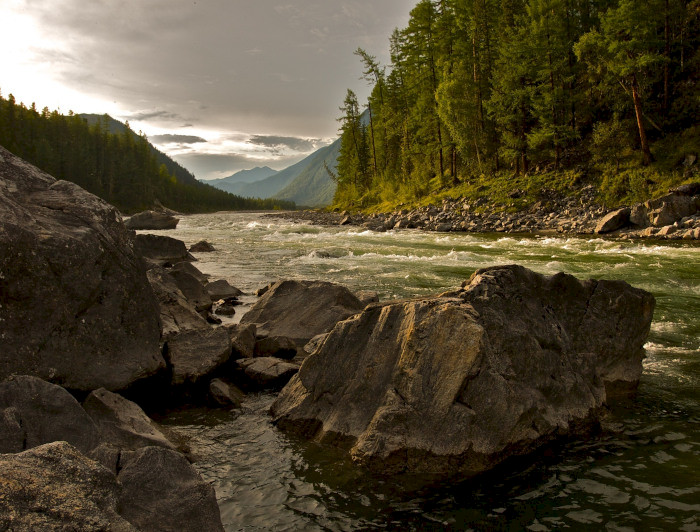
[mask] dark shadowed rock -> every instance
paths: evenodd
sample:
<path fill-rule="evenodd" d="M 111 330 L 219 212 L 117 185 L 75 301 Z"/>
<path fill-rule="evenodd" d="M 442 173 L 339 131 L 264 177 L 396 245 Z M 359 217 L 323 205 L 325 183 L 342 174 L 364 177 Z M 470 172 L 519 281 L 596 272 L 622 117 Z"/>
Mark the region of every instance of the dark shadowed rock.
<path fill-rule="evenodd" d="M 0 455 L 0 530 L 56 532 L 72 531 L 91 532 L 140 532 L 134 526 L 118 514 L 118 500 L 120 487 L 114 475 L 101 465 L 85 456 L 67 442 L 54 442 L 14 455 Z"/>
<path fill-rule="evenodd" d="M 21 416 L 16 408 L 11 407 L 9 408 L 0 408 L 0 454 L 20 452 L 25 449 L 25 443 L 26 435 L 24 429 L 21 425 Z"/>
<path fill-rule="evenodd" d="M 172 368 L 172 381 L 173 385 L 193 384 L 215 371 L 229 360 L 231 353 L 231 341 L 227 330 L 223 328 L 212 328 L 207 325 L 207 329 L 191 330 L 177 333 L 171 336 L 168 341 L 168 358 Z"/>
<path fill-rule="evenodd" d="M 248 380 L 248 384 L 255 389 L 281 389 L 296 374 L 299 369 L 298 365 L 281 359 L 270 357 L 262 357 L 258 358 L 236 360 L 236 363 L 243 371 Z"/>
<path fill-rule="evenodd" d="M 630 208 L 622 208 L 605 215 L 598 223 L 595 229 L 595 233 L 602 234 L 615 231 L 626 225 L 630 220 L 630 215 L 631 211 Z"/>
<path fill-rule="evenodd" d="M 149 418 L 138 405 L 126 399 L 120 395 L 103 389 L 92 391 L 83 404 L 83 408 L 94 422 L 98 429 L 101 439 L 121 449 L 134 450 L 145 446 L 152 445 L 175 449 L 174 445 L 163 435 L 156 423 Z"/>
<path fill-rule="evenodd" d="M 179 221 L 179 219 L 171 215 L 162 212 L 152 211 L 145 211 L 140 213 L 135 214 L 126 220 L 125 224 L 128 229 L 137 230 L 164 230 L 175 229 Z"/>
<path fill-rule="evenodd" d="M 643 348 L 654 309 L 654 297 L 621 281 L 582 281 L 561 273 L 548 278 L 515 265 L 478 270 L 462 289 L 436 297 L 369 305 L 362 313 L 336 325 L 320 348 L 307 358 L 271 408 L 279 427 L 348 448 L 353 460 L 383 471 L 419 471 L 470 476 L 487 470 L 510 456 L 522 455 L 555 438 L 585 432 L 614 395 L 634 389 L 642 371 Z"/>
<path fill-rule="evenodd" d="M 209 328 L 207 322 L 196 310 L 193 304 L 189 302 L 177 285 L 175 279 L 159 266 L 148 271 L 148 279 L 156 296 L 159 306 L 163 337 L 166 341 L 173 334 L 184 331 Z"/>
<path fill-rule="evenodd" d="M 254 349 L 254 356 L 259 357 L 274 357 L 284 359 L 291 359 L 295 357 L 297 353 L 297 347 L 294 341 L 287 337 L 281 336 L 270 336 L 272 337 L 261 338 L 256 341 Z"/>
<path fill-rule="evenodd" d="M 296 281 L 288 280 L 275 283 L 240 320 L 242 324 L 256 324 L 259 336 L 288 336 L 298 345 L 304 345 L 314 336 L 328 331 L 338 322 L 362 310 L 366 306 L 345 287 L 333 283 L 316 281 Z"/>
<path fill-rule="evenodd" d="M 210 384 L 209 389 L 209 394 L 210 402 L 217 406 L 226 407 L 240 408 L 245 394 L 235 386 L 220 379 L 213 379 Z"/>
<path fill-rule="evenodd" d="M 183 261 L 174 264 L 171 269 L 177 271 L 183 271 L 192 275 L 201 283 L 205 285 L 208 281 L 208 275 L 202 272 L 189 261 Z"/>
<path fill-rule="evenodd" d="M 146 447 L 136 451 L 122 453 L 118 479 L 124 488 L 119 501 L 120 514 L 141 530 L 152 532 L 173 532 L 186 531 L 209 532 L 223 532 L 219 510 L 213 488 L 205 482 L 190 463 L 181 455 L 173 451 L 159 447 Z"/>
<path fill-rule="evenodd" d="M 203 240 L 198 242 L 190 247 L 189 250 L 191 252 L 200 252 L 198 253 L 207 252 L 212 252 L 216 251 L 215 247 L 207 241 Z"/>
<path fill-rule="evenodd" d="M 0 321 L 3 333 L 0 337 L 0 380 L 11 374 L 34 375 L 72 389 L 88 391 L 96 388 L 123 389 L 140 379 L 153 375 L 165 366 L 159 348 L 160 331 L 155 300 L 146 279 L 142 262 L 133 250 L 132 232 L 125 228 L 116 209 L 72 183 L 55 179 L 0 147 Z"/>
<path fill-rule="evenodd" d="M 168 236 L 148 234 L 137 234 L 134 241 L 134 248 L 141 256 L 154 262 L 161 265 L 168 264 L 173 264 L 184 261 L 194 260 L 187 250 L 184 242 Z"/>
<path fill-rule="evenodd" d="M 232 358 L 236 359 L 241 358 L 251 358 L 254 356 L 254 352 L 256 340 L 256 325 L 250 325 L 232 324 L 227 327 L 232 344 Z"/>
<path fill-rule="evenodd" d="M 83 452 L 87 452 L 99 444 L 99 436 L 96 426 L 74 397 L 63 388 L 32 376 L 12 376 L 0 384 L 0 413 L 4 410 L 10 426 L 13 418 L 19 422 L 23 437 L 21 448 L 5 449 L 5 452 L 18 452 L 51 442 L 64 440 L 68 442 Z M 16 435 L 10 438 L 16 443 Z"/>
<path fill-rule="evenodd" d="M 243 295 L 243 292 L 237 288 L 230 285 L 227 281 L 222 279 L 207 284 L 206 289 L 210 296 L 215 301 L 221 299 L 234 298 Z"/>
<path fill-rule="evenodd" d="M 194 276 L 182 270 L 170 270 L 169 274 L 175 281 L 177 286 L 190 304 L 193 305 L 197 312 L 208 310 L 212 307 L 212 300 L 204 285 Z"/>

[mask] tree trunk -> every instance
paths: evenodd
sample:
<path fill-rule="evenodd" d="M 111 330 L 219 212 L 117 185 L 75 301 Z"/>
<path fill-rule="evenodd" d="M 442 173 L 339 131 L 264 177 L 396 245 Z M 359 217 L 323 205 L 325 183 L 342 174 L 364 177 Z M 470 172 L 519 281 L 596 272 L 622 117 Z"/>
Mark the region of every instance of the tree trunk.
<path fill-rule="evenodd" d="M 376 180 L 377 172 L 377 161 L 375 143 L 375 137 L 373 123 L 373 118 L 371 104 L 372 103 L 368 102 L 368 108 L 370 123 L 370 129 L 372 145 L 373 163 L 373 175 Z"/>
<path fill-rule="evenodd" d="M 646 166 L 650 165 L 652 161 L 652 157 L 642 119 L 642 115 L 641 100 L 638 93 L 636 75 L 633 75 L 632 80 L 632 95 L 634 104 L 635 112 L 640 138 L 641 147 L 643 156 L 643 165 Z"/>

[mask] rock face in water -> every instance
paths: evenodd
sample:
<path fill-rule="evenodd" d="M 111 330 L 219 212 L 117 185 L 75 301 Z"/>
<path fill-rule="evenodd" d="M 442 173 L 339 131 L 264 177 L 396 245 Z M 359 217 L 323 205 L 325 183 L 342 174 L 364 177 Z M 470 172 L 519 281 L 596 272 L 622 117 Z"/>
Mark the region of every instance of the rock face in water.
<path fill-rule="evenodd" d="M 317 350 L 306 359 L 271 409 L 276 422 L 281 428 L 348 448 L 353 460 L 386 472 L 404 471 L 472 475 L 488 470 L 510 456 L 522 455 L 555 438 L 584 431 L 594 423 L 605 402 L 617 392 L 635 387 L 641 374 L 644 342 L 648 333 L 655 301 L 651 295 L 619 281 L 580 281 L 566 274 L 545 277 L 517 265 L 478 270 L 461 290 L 431 298 L 391 302 L 369 306 L 360 314 L 337 324 Z"/>
<path fill-rule="evenodd" d="M 126 388 L 135 381 L 156 374 L 165 364 L 159 350 L 160 331 L 156 301 L 146 279 L 142 262 L 134 252 L 131 232 L 125 228 L 116 209 L 74 184 L 55 179 L 0 147 L 0 330 L 0 380 L 11 374 L 35 375 L 72 389 L 88 391 L 101 387 L 113 390 Z"/>
<path fill-rule="evenodd" d="M 256 324 L 258 336 L 285 336 L 296 342 L 297 346 L 303 346 L 314 336 L 328 331 L 338 322 L 364 309 L 364 304 L 345 287 L 333 283 L 317 281 L 300 281 L 284 280 L 271 286 L 241 320 L 241 324 Z"/>

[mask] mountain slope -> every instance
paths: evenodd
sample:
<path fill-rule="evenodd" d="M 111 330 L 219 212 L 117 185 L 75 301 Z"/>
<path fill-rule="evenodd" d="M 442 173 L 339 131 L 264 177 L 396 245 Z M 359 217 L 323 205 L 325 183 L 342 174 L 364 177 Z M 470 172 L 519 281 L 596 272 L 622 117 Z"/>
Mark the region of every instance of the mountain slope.
<path fill-rule="evenodd" d="M 310 207 L 319 207 L 328 205 L 332 202 L 336 187 L 336 183 L 331 178 L 326 169 L 326 165 L 331 171 L 335 171 L 340 150 L 340 138 L 330 145 L 320 149 L 302 162 L 309 162 L 300 173 L 285 187 L 276 194 L 273 198 L 293 201 L 298 205 L 302 205 Z"/>
<path fill-rule="evenodd" d="M 317 152 L 315 152 L 301 161 L 291 166 L 286 168 L 267 178 L 257 182 L 244 184 L 239 188 L 237 194 L 244 197 L 253 198 L 270 198 L 279 192 L 295 179 L 308 165 L 308 160 L 314 156 Z"/>
<path fill-rule="evenodd" d="M 257 167 L 250 170 L 242 170 L 230 176 L 224 178 L 206 181 L 206 183 L 217 188 L 234 194 L 241 195 L 241 191 L 245 189 L 246 185 L 264 180 L 278 173 L 277 171 L 266 166 L 264 167 Z"/>
<path fill-rule="evenodd" d="M 193 174 L 162 152 L 149 143 L 150 151 L 155 155 L 158 165 L 164 164 L 169 174 L 174 175 L 177 180 L 181 183 L 196 186 L 200 183 Z M 100 123 L 104 124 L 107 132 L 114 134 L 124 134 L 127 130 L 132 131 L 133 135 L 138 136 L 135 132 L 127 128 L 125 124 L 117 120 L 106 114 L 102 115 L 96 114 L 78 114 L 91 126 Z"/>

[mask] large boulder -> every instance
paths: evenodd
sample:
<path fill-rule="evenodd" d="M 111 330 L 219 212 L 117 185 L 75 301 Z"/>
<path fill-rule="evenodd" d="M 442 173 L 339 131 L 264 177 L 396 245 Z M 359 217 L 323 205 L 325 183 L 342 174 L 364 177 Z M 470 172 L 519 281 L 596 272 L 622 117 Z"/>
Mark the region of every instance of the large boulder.
<path fill-rule="evenodd" d="M 286 336 L 295 341 L 297 345 L 303 346 L 314 336 L 328 331 L 338 322 L 362 310 L 365 305 L 345 287 L 330 282 L 285 280 L 273 284 L 241 319 L 241 324 L 256 324 L 258 336 Z"/>
<path fill-rule="evenodd" d="M 57 532 L 70 530 L 86 532 L 139 532 L 137 528 L 118 514 L 118 503 L 121 487 L 112 473 L 96 462 L 87 458 L 68 443 L 62 441 L 48 444 L 17 454 L 0 455 L 0 530 Z"/>
<path fill-rule="evenodd" d="M 3 423 L 8 431 L 0 436 L 0 452 L 19 452 L 48 443 L 56 441 L 66 441 L 84 452 L 88 452 L 99 444 L 99 436 L 97 428 L 92 420 L 73 396 L 61 387 L 32 376 L 12 376 L 0 384 L 0 431 L 4 432 Z"/>
<path fill-rule="evenodd" d="M 205 311 L 211 309 L 212 305 L 212 299 L 205 287 L 195 276 L 187 272 L 180 270 L 172 270 L 168 273 L 174 280 L 177 286 L 191 305 L 193 305 L 197 312 Z"/>
<path fill-rule="evenodd" d="M 239 289 L 230 285 L 226 280 L 221 279 L 211 282 L 206 285 L 206 289 L 212 299 L 216 301 L 220 299 L 235 298 L 243 295 L 243 292 Z"/>
<path fill-rule="evenodd" d="M 637 204 L 633 206 L 630 221 L 637 226 L 644 228 L 650 226 L 657 227 L 665 227 L 681 220 L 686 217 L 695 215 L 700 209 L 700 184 L 692 183 L 677 188 L 663 197 Z"/>
<path fill-rule="evenodd" d="M 0 147 L 0 329 L 0 380 L 12 374 L 34 375 L 72 389 L 88 391 L 101 387 L 113 390 L 126 388 L 136 381 L 155 374 L 165 366 L 159 348 L 160 329 L 156 302 L 145 275 L 142 260 L 134 253 L 132 232 L 125 228 L 115 208 L 72 183 L 57 180 Z"/>
<path fill-rule="evenodd" d="M 163 212 L 151 211 L 146 211 L 135 214 L 126 220 L 125 224 L 128 229 L 137 230 L 164 230 L 175 229 L 179 221 L 179 219 Z"/>
<path fill-rule="evenodd" d="M 92 391 L 83 404 L 84 409 L 96 425 L 102 440 L 120 449 L 127 450 L 132 450 L 151 445 L 175 449 L 174 445 L 166 438 L 154 421 L 150 419 L 138 405 L 126 399 L 120 395 L 103 389 Z"/>
<path fill-rule="evenodd" d="M 557 437 L 584 432 L 597 421 L 597 415 L 615 394 L 635 388 L 642 370 L 643 346 L 648 333 L 654 306 L 654 297 L 621 281 L 581 281 L 562 273 L 548 278 L 516 265 L 478 270 L 461 290 L 429 298 L 370 305 L 360 314 L 337 324 L 323 343 L 305 361 L 271 408 L 278 427 L 346 447 L 354 460 L 385 472 L 412 471 L 471 476 L 489 469 L 510 456 L 524 454 Z"/>
<path fill-rule="evenodd" d="M 204 532 L 224 532 L 213 487 L 205 482 L 190 463 L 181 455 L 173 451 L 159 447 L 146 447 L 136 451 L 122 453 L 118 478 L 123 487 L 123 491 L 119 501 L 120 513 L 142 531 L 163 532 L 193 531 Z"/>
<path fill-rule="evenodd" d="M 255 390 L 264 389 L 278 390 L 283 388 L 299 370 L 299 365 L 285 360 L 274 357 L 257 357 L 250 359 L 240 359 L 235 362 L 243 372 L 246 379 L 245 384 L 247 387 Z"/>

